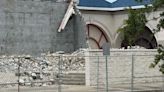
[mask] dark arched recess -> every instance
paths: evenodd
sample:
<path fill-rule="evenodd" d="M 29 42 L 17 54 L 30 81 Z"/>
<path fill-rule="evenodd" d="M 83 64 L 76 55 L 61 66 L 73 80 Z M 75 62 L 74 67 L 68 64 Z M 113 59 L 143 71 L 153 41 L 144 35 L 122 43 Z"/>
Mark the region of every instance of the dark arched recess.
<path fill-rule="evenodd" d="M 155 49 L 157 46 L 157 42 L 154 36 L 154 35 L 148 27 L 145 27 L 145 31 L 140 34 L 136 39 L 134 44 L 133 45 L 133 46 L 137 45 L 143 47 L 147 49 Z M 123 47 L 127 48 L 128 45 L 126 41 L 124 39 L 121 44 L 121 47 Z"/>

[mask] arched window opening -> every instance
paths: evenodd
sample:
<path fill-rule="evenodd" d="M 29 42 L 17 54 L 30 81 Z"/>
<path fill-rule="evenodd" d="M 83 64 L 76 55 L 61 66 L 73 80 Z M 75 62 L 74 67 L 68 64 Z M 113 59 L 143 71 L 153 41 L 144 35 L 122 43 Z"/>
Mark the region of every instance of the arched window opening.
<path fill-rule="evenodd" d="M 109 42 L 105 34 L 101 28 L 93 24 L 88 24 L 87 27 L 87 33 L 89 45 L 89 48 L 94 49 L 102 49 L 102 47 L 103 43 L 108 42 Z"/>
<path fill-rule="evenodd" d="M 140 34 L 136 39 L 134 43 L 131 45 L 136 46 L 138 46 L 143 47 L 147 49 L 155 49 L 157 46 L 157 42 L 154 36 L 154 35 L 149 28 L 145 27 L 145 31 Z M 121 47 L 123 47 L 127 48 L 128 44 L 124 39 L 121 44 Z"/>

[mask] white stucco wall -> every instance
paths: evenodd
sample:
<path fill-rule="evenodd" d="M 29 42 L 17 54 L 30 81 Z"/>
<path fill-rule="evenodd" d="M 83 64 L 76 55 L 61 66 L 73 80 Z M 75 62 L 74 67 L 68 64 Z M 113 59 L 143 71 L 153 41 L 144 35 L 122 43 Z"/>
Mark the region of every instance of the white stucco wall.
<path fill-rule="evenodd" d="M 87 24 L 95 24 L 103 29 L 108 36 L 110 40 L 111 44 L 112 47 L 115 48 L 119 48 L 121 43 L 122 38 L 121 40 L 120 36 L 117 31 L 119 28 L 123 26 L 123 21 L 128 18 L 127 11 L 117 11 L 113 12 L 107 11 L 93 11 L 85 10 L 81 10 L 82 16 L 83 16 L 86 23 Z M 155 29 L 157 24 L 159 20 L 160 19 L 155 20 L 151 20 L 154 18 L 159 17 L 160 12 L 164 11 L 164 9 L 160 9 L 157 11 L 152 13 L 148 13 L 147 16 L 147 17 L 149 21 L 146 26 L 151 30 Z M 160 32 L 156 34 L 155 33 L 155 37 L 157 41 L 157 43 L 160 43 L 164 44 L 164 31 L 162 31 Z"/>
<path fill-rule="evenodd" d="M 135 87 L 139 87 L 138 85 L 142 86 L 141 85 L 141 84 L 146 87 L 147 86 L 157 87 L 161 87 L 163 86 L 157 83 L 162 83 L 162 73 L 159 72 L 159 68 L 158 67 L 154 68 L 149 68 L 154 59 L 154 55 L 157 53 L 155 49 L 152 50 L 148 49 L 129 49 L 125 50 L 115 49 L 111 49 L 110 54 L 111 55 L 107 57 L 108 71 L 108 78 L 109 88 L 114 87 L 118 87 L 118 85 L 125 85 L 129 87 L 130 89 L 132 81 L 132 75 L 133 77 L 134 88 Z M 86 59 L 85 63 L 86 65 L 86 85 L 93 86 L 97 86 L 97 84 L 98 82 L 100 87 L 105 87 L 106 83 L 106 60 L 105 56 L 102 55 L 102 50 L 88 50 L 85 55 L 87 56 Z M 152 86 L 151 84 L 156 84 Z M 133 68 L 132 66 L 133 64 Z M 132 74 L 133 71 L 133 75 Z"/>

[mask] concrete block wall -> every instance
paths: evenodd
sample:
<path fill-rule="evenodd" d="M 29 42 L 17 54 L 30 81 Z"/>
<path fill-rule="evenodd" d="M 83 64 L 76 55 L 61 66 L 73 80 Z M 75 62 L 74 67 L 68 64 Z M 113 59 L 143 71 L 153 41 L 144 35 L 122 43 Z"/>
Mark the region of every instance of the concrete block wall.
<path fill-rule="evenodd" d="M 130 50 L 131 49 L 127 50 L 112 49 L 110 55 L 111 53 L 111 55 L 107 57 L 108 71 L 108 79 L 109 85 L 117 85 L 122 84 L 120 85 L 126 84 L 130 86 L 128 87 L 132 87 L 130 85 L 132 78 L 132 63 L 134 66 L 133 71 L 134 75 L 133 79 L 134 84 L 138 84 L 162 82 L 162 75 L 159 71 L 158 67 L 153 69 L 149 68 L 150 64 L 152 63 L 154 59 L 154 55 L 157 53 L 156 50 L 138 49 L 139 50 L 134 49 Z M 90 56 L 91 57 L 86 57 L 86 85 L 95 86 L 97 85 L 97 80 L 99 84 L 99 85 L 104 86 L 106 85 L 106 57 L 102 55 L 102 51 L 100 50 L 90 50 L 85 54 Z"/>
<path fill-rule="evenodd" d="M 66 26 L 65 30 L 61 33 L 58 33 L 57 30 L 66 11 L 68 4 L 69 3 L 63 2 L 56 2 L 53 0 L 0 0 L 0 33 L 1 31 L 0 38 L 0 54 L 30 54 L 34 55 L 43 53 L 60 51 L 62 50 L 66 52 L 72 52 L 76 50 L 78 48 L 74 48 L 79 44 L 74 42 L 76 33 L 75 35 L 74 24 L 77 22 L 74 22 L 74 17 L 71 18 Z M 85 39 L 85 35 L 80 35 L 82 36 L 77 36 L 80 38 Z M 76 21 L 80 23 L 83 21 Z M 83 48 L 84 44 L 80 46 Z M 84 28 L 79 28 L 82 29 Z"/>

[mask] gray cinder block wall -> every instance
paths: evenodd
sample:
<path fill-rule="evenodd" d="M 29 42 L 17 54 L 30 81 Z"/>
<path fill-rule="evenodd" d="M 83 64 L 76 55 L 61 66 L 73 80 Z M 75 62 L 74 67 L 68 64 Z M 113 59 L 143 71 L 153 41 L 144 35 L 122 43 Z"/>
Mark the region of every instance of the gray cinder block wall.
<path fill-rule="evenodd" d="M 149 68 L 150 64 L 153 62 L 155 54 L 157 53 L 155 49 L 154 50 L 146 49 L 134 49 L 128 50 L 112 49 L 111 51 L 111 55 L 107 57 L 108 67 L 108 82 L 110 86 L 114 86 L 114 84 L 116 88 L 119 85 L 130 85 L 127 87 L 131 87 L 132 71 L 132 64 L 134 65 L 133 68 L 134 77 L 133 81 L 136 88 L 136 85 L 141 85 L 141 84 L 146 86 L 146 85 L 158 83 L 162 83 L 162 75 L 159 71 L 159 69 L 158 67 L 154 68 Z M 86 56 L 90 55 L 89 56 L 91 57 L 86 57 L 86 80 L 86 85 L 92 86 L 96 86 L 98 80 L 99 86 L 104 87 L 105 87 L 106 83 L 106 60 L 104 56 L 102 54 L 102 50 L 90 50 L 85 52 Z M 156 85 L 152 87 L 161 87 L 161 85 Z M 133 60 L 133 64 L 132 62 Z M 98 64 L 99 62 L 99 66 Z"/>
<path fill-rule="evenodd" d="M 78 14 L 73 16 L 71 18 L 66 26 L 65 30 L 64 30 L 60 33 L 56 32 L 66 11 L 68 4 L 69 3 L 63 2 L 55 2 L 55 0 L 4 0 L 0 0 L 0 54 L 27 54 L 38 55 L 41 53 L 53 52 L 60 51 L 65 51 L 66 53 L 70 53 L 74 51 L 79 48 L 79 47 L 84 48 L 86 47 L 85 40 L 85 35 L 83 32 L 84 27 L 82 25 L 83 21 L 84 20 L 80 19 L 77 20 Z M 76 24 L 81 25 L 77 27 L 79 28 L 74 27 L 77 26 Z M 78 43 L 80 39 L 81 43 Z"/>

